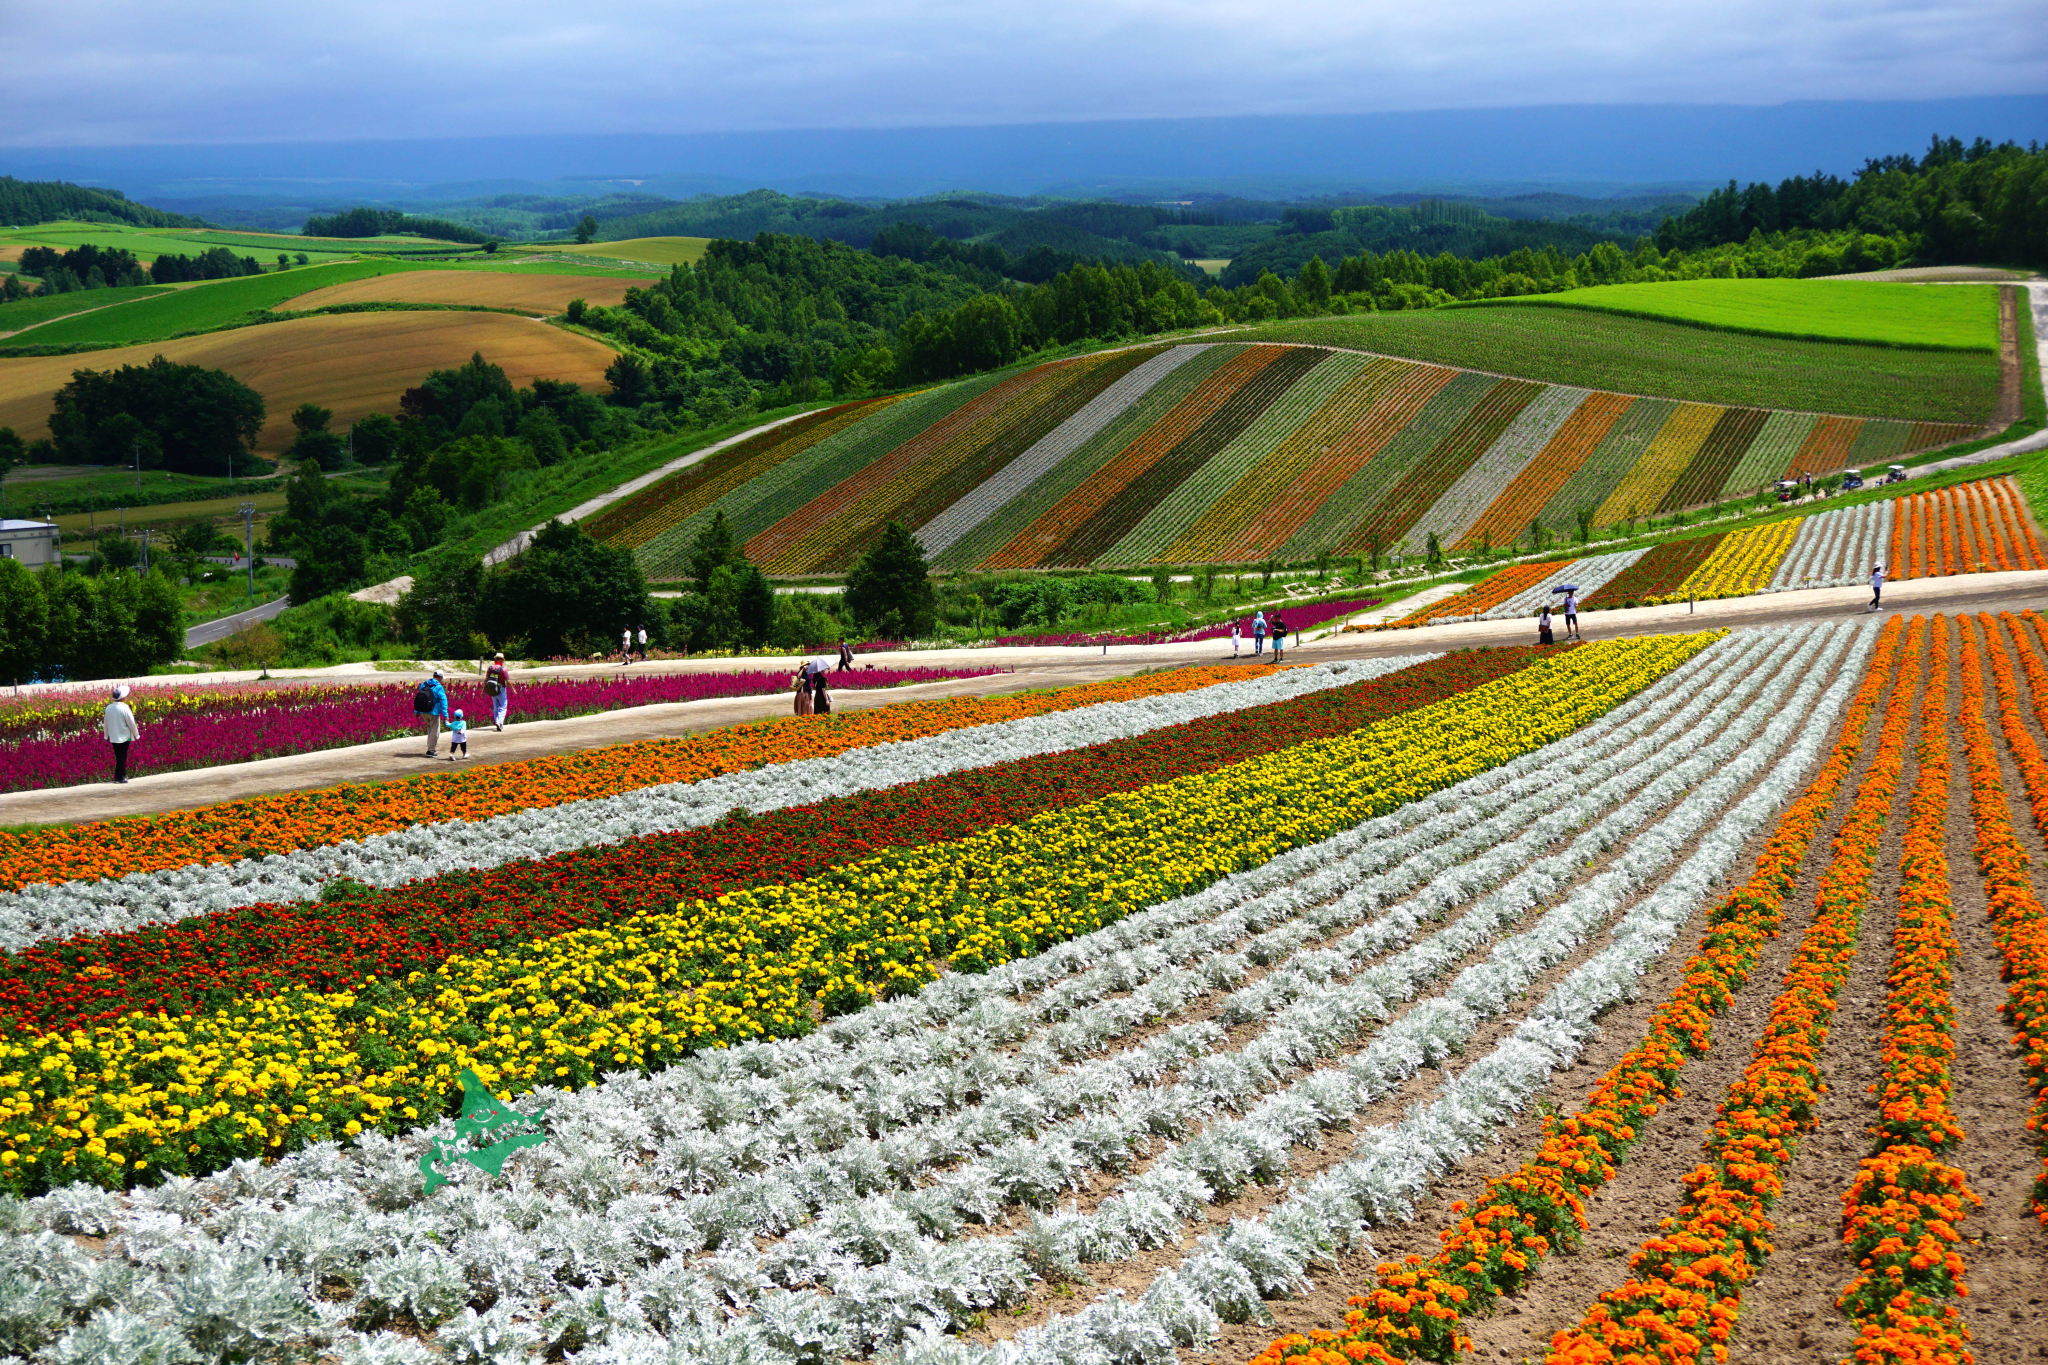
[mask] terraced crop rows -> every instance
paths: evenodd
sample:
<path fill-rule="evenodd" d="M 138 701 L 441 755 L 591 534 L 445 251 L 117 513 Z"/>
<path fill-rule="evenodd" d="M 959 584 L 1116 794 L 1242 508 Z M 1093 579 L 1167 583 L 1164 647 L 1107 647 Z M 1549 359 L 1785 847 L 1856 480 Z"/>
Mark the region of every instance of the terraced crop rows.
<path fill-rule="evenodd" d="M 1786 474 L 1890 459 L 1903 450 L 1968 434 L 1951 424 L 1848 418 L 1632 397 L 1314 347 L 1221 343 L 1107 352 L 814 417 L 779 442 L 751 443 L 612 509 L 596 527 L 605 540 L 634 550 L 647 573 L 673 578 L 684 546 L 714 511 L 723 511 L 755 561 L 777 575 L 843 572 L 891 520 L 918 534 L 936 566 L 952 570 L 1254 561 L 1401 549 L 1420 554 L 1432 535 L 1448 550 L 1507 545 L 1538 523 L 1558 532 L 1586 514 L 1601 526 L 1750 493 Z"/>

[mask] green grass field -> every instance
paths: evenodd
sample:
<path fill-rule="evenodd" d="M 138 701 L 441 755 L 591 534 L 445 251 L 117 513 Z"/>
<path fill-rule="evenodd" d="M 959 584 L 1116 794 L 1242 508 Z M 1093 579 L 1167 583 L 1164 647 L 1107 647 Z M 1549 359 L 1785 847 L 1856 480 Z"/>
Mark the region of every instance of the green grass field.
<path fill-rule="evenodd" d="M 1995 285 L 1919 285 L 1881 282 L 1780 279 L 1703 279 L 1594 287 L 1555 294 L 1489 301 L 1483 306 L 1562 307 L 1658 318 L 1731 331 L 1805 339 L 1846 340 L 1901 346 L 1996 351 L 1998 340 L 1998 305 Z"/>
<path fill-rule="evenodd" d="M 149 229 L 107 224 L 63 222 L 0 230 L 0 244 L 21 243 L 66 249 L 87 243 L 110 249 L 125 249 L 148 261 L 161 254 L 195 255 L 211 247 L 225 246 L 239 255 L 253 255 L 269 266 L 279 252 L 308 254 L 314 261 L 346 259 L 369 251 L 381 254 L 439 253 L 474 250 L 473 246 L 407 236 L 349 239 L 195 229 Z"/>
<path fill-rule="evenodd" d="M 651 237 L 585 244 L 552 242 L 518 247 L 519 252 L 559 252 L 599 262 L 625 260 L 653 265 L 693 264 L 702 257 L 711 239 L 695 237 Z"/>
<path fill-rule="evenodd" d="M 1886 348 L 1848 343 L 1765 338 L 1584 310 L 1549 308 L 1451 308 L 1283 322 L 1217 334 L 1219 339 L 1288 341 L 1349 348 L 1557 383 L 1701 402 L 1928 421 L 1984 422 L 1993 410 L 2000 376 L 1995 352 L 1951 352 Z"/>
<path fill-rule="evenodd" d="M 174 286 L 163 285 L 76 291 L 64 294 L 18 300 L 0 305 L 0 333 L 9 333 L 84 311 L 125 303 L 170 291 Z"/>
<path fill-rule="evenodd" d="M 52 322 L 21 338 L 17 345 L 110 347 L 157 340 L 220 328 L 304 293 L 329 285 L 424 267 L 401 261 L 355 261 L 297 268 L 287 271 L 204 283 L 125 306 Z"/>

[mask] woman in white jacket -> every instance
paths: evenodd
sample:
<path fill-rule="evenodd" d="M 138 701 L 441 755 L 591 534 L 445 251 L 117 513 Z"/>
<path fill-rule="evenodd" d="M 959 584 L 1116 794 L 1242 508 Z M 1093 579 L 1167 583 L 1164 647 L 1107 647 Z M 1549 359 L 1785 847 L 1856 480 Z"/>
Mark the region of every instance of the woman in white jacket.
<path fill-rule="evenodd" d="M 139 725 L 131 708 L 126 701 L 130 688 L 125 684 L 118 684 L 112 690 L 112 700 L 103 712 L 102 729 L 113 749 L 114 759 L 114 782 L 125 784 L 128 780 L 126 772 L 129 747 L 139 736 Z"/>

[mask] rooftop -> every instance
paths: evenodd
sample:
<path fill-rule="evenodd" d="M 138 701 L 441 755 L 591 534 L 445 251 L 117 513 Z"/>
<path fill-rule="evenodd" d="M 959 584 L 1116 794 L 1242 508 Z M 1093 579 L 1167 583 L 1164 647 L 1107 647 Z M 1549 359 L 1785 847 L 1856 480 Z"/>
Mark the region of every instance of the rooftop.
<path fill-rule="evenodd" d="M 4 518 L 0 518 L 0 533 L 17 532 L 32 530 L 56 530 L 55 524 L 49 522 Z"/>

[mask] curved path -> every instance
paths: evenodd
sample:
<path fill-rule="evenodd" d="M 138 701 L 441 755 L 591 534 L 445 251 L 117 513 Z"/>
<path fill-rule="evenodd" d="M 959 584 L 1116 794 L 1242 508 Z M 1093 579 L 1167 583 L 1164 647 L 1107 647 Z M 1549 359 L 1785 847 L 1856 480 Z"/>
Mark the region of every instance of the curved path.
<path fill-rule="evenodd" d="M 449 761 L 429 762 L 417 737 L 136 779 L 124 786 L 108 784 L 0 794 L 0 825 L 49 824 L 187 809 L 250 796 L 445 771 Z M 849 711 L 946 696 L 984 696 L 1098 680 L 1158 667 L 1232 662 L 1226 641 L 1087 649 L 1077 648 L 927 651 L 862 656 L 862 663 L 986 665 L 1002 671 L 974 678 L 871 691 L 836 692 L 835 707 Z M 657 705 L 567 719 L 512 724 L 506 731 L 472 730 L 470 766 L 677 735 L 790 715 L 789 697 L 779 694 Z M 1704 603 L 1689 612 L 1684 604 L 1583 614 L 1580 625 L 1588 640 L 1718 628 L 1750 628 L 1866 615 L 1867 587 L 1810 590 Z M 1288 659 L 1305 663 L 1534 642 L 1532 622 L 1515 620 L 1332 635 L 1288 651 Z M 2048 609 L 2048 570 L 1910 580 L 1886 588 L 1885 614 Z M 677 661 L 633 666 L 668 671 L 727 671 L 738 666 L 795 669 L 792 657 Z M 616 674 L 619 665 L 577 665 L 545 670 L 546 677 Z M 1256 667 L 1247 649 L 1238 665 Z"/>

